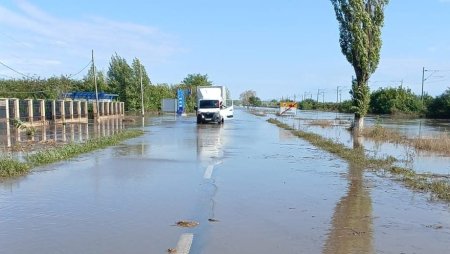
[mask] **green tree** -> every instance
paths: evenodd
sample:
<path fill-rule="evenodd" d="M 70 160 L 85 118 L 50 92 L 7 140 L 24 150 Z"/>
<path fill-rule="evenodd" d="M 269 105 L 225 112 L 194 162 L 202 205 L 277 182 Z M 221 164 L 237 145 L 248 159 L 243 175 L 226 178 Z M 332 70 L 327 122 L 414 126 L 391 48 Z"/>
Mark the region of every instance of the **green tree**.
<path fill-rule="evenodd" d="M 411 92 L 411 90 L 400 87 L 396 88 L 381 88 L 371 94 L 370 107 L 370 112 L 377 114 L 385 114 L 408 113 L 420 113 L 423 109 L 421 101 L 419 97 Z"/>
<path fill-rule="evenodd" d="M 189 91 L 186 97 L 186 112 L 193 112 L 196 104 L 196 99 L 197 93 L 196 95 L 197 87 L 200 86 L 209 86 L 213 85 L 212 81 L 209 80 L 208 75 L 194 74 L 190 74 L 185 78 L 184 78 L 182 82 L 179 87 L 179 88 L 188 90 Z"/>
<path fill-rule="evenodd" d="M 83 77 L 82 82 L 82 86 L 77 88 L 77 90 L 82 91 L 86 91 L 95 92 L 95 85 L 94 81 L 93 68 L 90 68 L 87 74 Z M 103 71 L 96 71 L 96 75 L 97 87 L 98 92 L 110 92 L 110 89 L 107 83 L 107 81 Z"/>
<path fill-rule="evenodd" d="M 299 104 L 299 108 L 303 110 L 312 110 L 317 109 L 317 104 L 316 100 L 310 99 L 306 99 L 302 101 Z"/>
<path fill-rule="evenodd" d="M 249 104 L 252 106 L 261 106 L 262 103 L 260 98 L 256 96 L 251 96 L 249 99 Z"/>
<path fill-rule="evenodd" d="M 252 90 L 246 90 L 240 94 L 240 100 L 242 104 L 242 105 L 247 106 L 251 105 L 250 102 L 250 98 L 252 97 L 256 97 L 256 92 Z"/>
<path fill-rule="evenodd" d="M 136 110 L 136 104 L 135 99 L 138 95 L 136 93 L 136 85 L 133 81 L 133 70 L 128 64 L 125 59 L 115 54 L 111 58 L 107 75 L 108 75 L 108 82 L 111 88 L 112 92 L 119 95 L 118 99 L 125 103 L 125 110 Z"/>
<path fill-rule="evenodd" d="M 340 28 L 340 44 L 342 52 L 348 61 L 353 66 L 357 79 L 353 81 L 351 94 L 355 113 L 355 128 L 360 131 L 363 127 L 364 121 L 364 117 L 367 113 L 369 107 L 370 95 L 368 84 L 369 77 L 375 72 L 379 62 L 379 55 L 382 44 L 381 35 L 381 29 L 384 23 L 384 10 L 389 1 L 387 0 L 331 0 L 333 5 Z"/>
<path fill-rule="evenodd" d="M 141 103 L 141 76 L 142 78 L 142 88 L 145 92 L 145 90 L 151 83 L 150 78 L 149 78 L 145 68 L 141 63 L 138 58 L 134 58 L 132 64 L 132 79 L 133 79 L 132 83 L 133 85 L 129 87 L 128 91 L 130 107 L 134 109 L 135 110 L 140 109 L 142 108 Z M 144 106 L 145 104 L 145 100 L 147 100 L 146 96 L 144 96 Z"/>
<path fill-rule="evenodd" d="M 428 111 L 427 116 L 432 117 L 430 118 L 450 119 L 450 88 L 448 88 L 442 95 L 438 96 L 432 100 L 432 101 L 428 106 Z"/>
<path fill-rule="evenodd" d="M 161 103 L 162 99 L 167 98 L 175 98 L 176 92 L 176 88 L 167 84 L 163 83 L 164 84 L 150 85 L 145 87 L 145 104 L 146 110 L 155 111 L 153 112 L 160 111 L 161 109 Z"/>

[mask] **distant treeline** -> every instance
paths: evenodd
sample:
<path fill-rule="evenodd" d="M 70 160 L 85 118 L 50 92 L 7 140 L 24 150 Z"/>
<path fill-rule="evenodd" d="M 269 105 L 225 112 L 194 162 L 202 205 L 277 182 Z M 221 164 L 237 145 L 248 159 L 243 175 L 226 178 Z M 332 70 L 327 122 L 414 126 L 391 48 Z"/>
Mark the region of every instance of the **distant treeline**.
<path fill-rule="evenodd" d="M 374 114 L 388 114 L 402 116 L 412 116 L 433 118 L 442 119 L 450 119 L 450 87 L 441 95 L 434 97 L 425 94 L 422 101 L 421 96 L 412 93 L 410 89 L 406 89 L 402 87 L 397 88 L 381 88 L 371 93 L 370 102 L 369 113 Z M 318 110 L 344 112 L 349 113 L 353 113 L 354 111 L 351 100 L 344 101 L 340 103 L 334 103 L 330 102 L 322 103 L 311 99 L 307 99 L 299 102 L 299 108 L 306 110 Z"/>
<path fill-rule="evenodd" d="M 141 75 L 142 77 L 143 90 L 144 98 L 144 107 L 146 111 L 159 111 L 161 106 L 161 100 L 164 98 L 176 98 L 176 92 L 179 87 L 186 91 L 186 108 L 188 112 L 192 112 L 195 104 L 195 98 L 196 86 L 203 86 L 212 85 L 212 82 L 208 80 L 208 76 L 199 74 L 190 74 L 179 84 L 152 84 L 144 67 L 137 58 L 133 59 L 131 67 L 125 59 L 116 54 L 112 56 L 107 73 L 100 71 L 96 71 L 96 77 L 98 92 L 117 94 L 120 101 L 125 102 L 125 110 L 130 111 L 141 110 Z M 5 79 L 0 79 L 0 97 L 24 99 L 30 98 L 35 99 L 61 99 L 62 94 L 74 91 L 95 91 L 94 76 L 94 68 L 90 68 L 89 72 L 81 79 L 75 79 L 64 76 L 47 78 Z"/>

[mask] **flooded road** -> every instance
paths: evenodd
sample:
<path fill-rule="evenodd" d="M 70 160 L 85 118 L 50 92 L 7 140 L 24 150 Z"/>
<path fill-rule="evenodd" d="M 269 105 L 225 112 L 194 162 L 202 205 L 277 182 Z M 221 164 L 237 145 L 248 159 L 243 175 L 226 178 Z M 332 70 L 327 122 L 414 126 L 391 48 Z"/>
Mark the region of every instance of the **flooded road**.
<path fill-rule="evenodd" d="M 223 126 L 211 125 L 197 126 L 193 118 L 170 119 L 166 118 L 146 118 L 144 136 L 127 141 L 120 145 L 36 170 L 25 177 L 0 182 L 0 253 L 167 253 L 168 249 L 183 246 L 192 253 L 381 253 L 450 253 L 450 207 L 446 204 L 428 201 L 425 194 L 411 192 L 395 182 L 364 171 L 332 155 L 322 151 L 253 115 L 237 111 L 234 119 Z M 198 226 L 191 228 L 177 227 L 176 222 L 182 220 L 199 222 Z"/>

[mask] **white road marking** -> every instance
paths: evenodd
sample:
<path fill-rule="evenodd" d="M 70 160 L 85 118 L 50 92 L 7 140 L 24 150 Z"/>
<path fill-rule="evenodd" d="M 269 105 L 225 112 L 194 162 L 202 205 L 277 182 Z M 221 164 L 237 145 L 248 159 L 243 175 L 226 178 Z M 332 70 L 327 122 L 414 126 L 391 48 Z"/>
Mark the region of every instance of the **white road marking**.
<path fill-rule="evenodd" d="M 204 178 L 206 179 L 210 179 L 212 177 L 212 173 L 214 168 L 214 166 L 212 163 L 210 166 L 209 164 L 204 174 Z"/>
<path fill-rule="evenodd" d="M 189 254 L 190 250 L 193 240 L 194 235 L 190 233 L 186 233 L 181 235 L 176 247 L 176 253 L 179 254 Z"/>
<path fill-rule="evenodd" d="M 215 163 L 211 163 L 210 166 L 209 164 L 205 171 L 204 175 L 204 179 L 210 179 L 212 176 L 213 171 L 215 166 L 222 164 L 223 161 L 219 161 Z"/>

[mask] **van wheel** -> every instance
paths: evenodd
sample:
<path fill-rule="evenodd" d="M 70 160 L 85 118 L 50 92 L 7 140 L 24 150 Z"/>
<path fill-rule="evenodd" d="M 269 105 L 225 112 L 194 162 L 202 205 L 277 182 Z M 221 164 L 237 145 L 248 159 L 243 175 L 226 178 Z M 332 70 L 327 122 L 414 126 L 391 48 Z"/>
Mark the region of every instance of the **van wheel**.
<path fill-rule="evenodd" d="M 197 124 L 201 124 L 202 123 L 202 119 L 201 115 L 198 115 L 197 118 Z"/>

